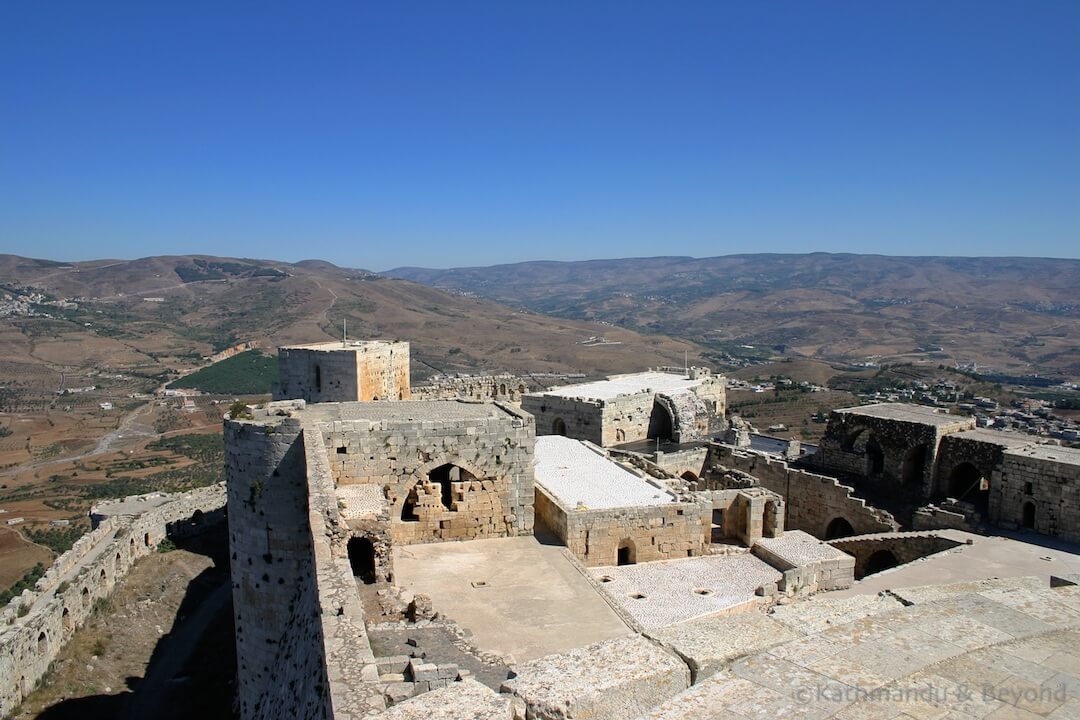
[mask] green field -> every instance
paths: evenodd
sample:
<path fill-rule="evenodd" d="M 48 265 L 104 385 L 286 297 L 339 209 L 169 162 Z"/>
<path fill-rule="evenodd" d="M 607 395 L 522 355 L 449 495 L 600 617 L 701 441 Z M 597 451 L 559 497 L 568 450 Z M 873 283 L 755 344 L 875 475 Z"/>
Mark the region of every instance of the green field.
<path fill-rule="evenodd" d="M 181 389 L 197 389 L 211 394 L 242 395 L 270 394 L 272 385 L 278 380 L 277 359 L 264 354 L 257 350 L 250 350 L 220 361 L 169 384 L 168 388 Z"/>

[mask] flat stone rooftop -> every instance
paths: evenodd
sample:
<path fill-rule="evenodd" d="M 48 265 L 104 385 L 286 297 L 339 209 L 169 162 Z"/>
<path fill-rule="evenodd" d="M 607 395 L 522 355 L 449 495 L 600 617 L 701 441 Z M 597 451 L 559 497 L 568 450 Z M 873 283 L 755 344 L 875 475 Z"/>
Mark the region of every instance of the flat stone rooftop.
<path fill-rule="evenodd" d="M 1031 457 L 1041 460 L 1053 461 L 1073 465 L 1080 465 L 1080 448 L 1074 448 L 1051 445 L 1031 445 L 1033 446 L 1007 450 L 1005 454 L 1015 456 Z"/>
<path fill-rule="evenodd" d="M 684 375 L 664 372 L 644 372 L 612 376 L 605 380 L 562 386 L 545 391 L 539 394 L 570 398 L 582 398 L 592 400 L 610 400 L 622 395 L 640 394 L 648 391 L 667 394 L 687 390 L 702 384 L 703 379 L 690 379 Z"/>
<path fill-rule="evenodd" d="M 481 650 L 521 662 L 625 635 L 632 632 L 559 546 L 541 544 L 534 536 L 395 546 L 393 552 L 397 585 L 430 596 L 435 610 L 452 618 L 462 627 L 474 633 L 471 642 Z"/>
<path fill-rule="evenodd" d="M 996 445 L 1009 448 L 1023 447 L 1036 444 L 1039 438 L 1026 434 L 981 428 L 956 433 L 950 436 L 959 438 Z"/>
<path fill-rule="evenodd" d="M 603 509 L 636 506 L 652 506 L 676 501 L 673 494 L 656 486 L 612 460 L 600 449 L 588 443 L 560 436 L 538 436 L 535 443 L 535 481 L 566 508 L 571 509 L 581 505 L 589 509 Z"/>
<path fill-rule="evenodd" d="M 780 537 L 770 538 L 761 538 L 756 544 L 778 557 L 797 567 L 823 561 L 840 560 L 850 557 L 845 553 L 803 531 L 794 530 L 784 532 Z"/>
<path fill-rule="evenodd" d="M 91 514 L 96 517 L 103 518 L 118 516 L 136 515 L 169 502 L 175 499 L 175 495 L 168 493 L 151 493 L 143 495 L 126 497 L 122 499 L 106 501 L 91 508 Z"/>
<path fill-rule="evenodd" d="M 336 403 L 317 403 L 307 404 L 304 412 L 307 417 L 316 421 L 349 421 L 366 420 L 375 422 L 386 421 L 430 421 L 434 422 L 518 417 L 497 405 L 485 402 L 471 402 L 459 400 L 402 400 L 397 401 L 348 402 Z"/>
<path fill-rule="evenodd" d="M 590 568 L 589 572 L 600 584 L 601 589 L 647 631 L 700 617 L 745 609 L 756 604 L 755 591 L 760 585 L 780 580 L 782 576 L 780 572 L 750 553 L 734 555 L 722 555 L 653 562 L 615 567 Z"/>
<path fill-rule="evenodd" d="M 300 344 L 280 346 L 279 349 L 286 350 L 291 350 L 296 349 L 300 350 L 323 351 L 329 352 L 334 351 L 351 350 L 384 347 L 390 346 L 397 343 L 381 341 L 328 341 L 318 343 Z"/>
<path fill-rule="evenodd" d="M 967 422 L 974 423 L 974 419 L 963 416 L 951 415 L 938 412 L 933 408 L 902 403 L 880 403 L 857 407 L 838 409 L 833 412 L 844 415 L 853 415 L 940 426 L 947 426 Z"/>

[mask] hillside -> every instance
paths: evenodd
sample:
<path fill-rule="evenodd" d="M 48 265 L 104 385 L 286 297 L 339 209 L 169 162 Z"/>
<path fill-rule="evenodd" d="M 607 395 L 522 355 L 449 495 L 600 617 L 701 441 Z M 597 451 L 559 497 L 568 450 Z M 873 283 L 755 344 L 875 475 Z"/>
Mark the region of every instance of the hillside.
<path fill-rule="evenodd" d="M 386 273 L 456 292 L 464 292 L 566 318 L 599 320 L 630 328 L 685 338 L 711 348 L 719 357 L 768 355 L 778 349 L 790 355 L 839 360 L 879 359 L 944 363 L 977 363 L 999 372 L 1053 374 L 1080 380 L 1080 260 L 1018 258 L 897 257 L 816 253 L 803 255 L 737 255 L 709 258 L 665 257 L 575 262 L 531 262 L 490 267 L 443 270 L 399 268 Z"/>

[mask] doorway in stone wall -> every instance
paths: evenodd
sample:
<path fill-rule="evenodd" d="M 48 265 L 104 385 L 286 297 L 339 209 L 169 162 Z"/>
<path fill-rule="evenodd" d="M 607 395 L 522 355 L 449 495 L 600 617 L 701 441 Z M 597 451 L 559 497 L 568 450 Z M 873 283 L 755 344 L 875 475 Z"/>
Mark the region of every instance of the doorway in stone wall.
<path fill-rule="evenodd" d="M 620 566 L 636 564 L 636 548 L 634 542 L 629 539 L 623 539 L 620 543 L 617 550 L 617 565 Z"/>
<path fill-rule="evenodd" d="M 348 541 L 347 550 L 353 575 L 365 584 L 372 584 L 376 582 L 375 553 L 372 541 L 364 537 L 353 537 Z"/>

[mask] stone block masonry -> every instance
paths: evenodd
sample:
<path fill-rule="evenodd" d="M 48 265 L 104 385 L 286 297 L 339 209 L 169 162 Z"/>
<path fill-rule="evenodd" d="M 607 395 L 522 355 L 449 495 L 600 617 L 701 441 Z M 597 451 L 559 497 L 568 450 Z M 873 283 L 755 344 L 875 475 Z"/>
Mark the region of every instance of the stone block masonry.
<path fill-rule="evenodd" d="M 1080 449 L 1054 446 L 1035 446 L 1026 448 L 1015 448 L 1004 451 L 1000 468 L 993 473 L 990 484 L 989 512 L 991 521 L 1007 528 L 1024 528 L 1074 542 L 1080 541 Z"/>
<path fill-rule="evenodd" d="M 399 402 L 309 406 L 306 413 L 321 430 L 334 478 L 338 486 L 373 485 L 381 488 L 388 504 L 392 542 L 403 544 L 525 535 L 533 533 L 533 418 L 507 404 L 458 401 L 413 401 Z"/>
<path fill-rule="evenodd" d="M 528 378 L 504 373 L 495 375 L 473 375 L 435 378 L 423 385 L 412 387 L 412 399 L 423 400 L 470 399 L 509 402 L 520 402 L 523 395 L 530 391 L 536 382 Z"/>
<path fill-rule="evenodd" d="M 410 398 L 410 348 L 407 342 L 366 341 L 345 343 L 333 342 L 281 347 L 278 354 L 279 382 L 273 392 L 274 400 L 302 399 L 308 402 L 347 402 L 381 400 L 401 400 Z"/>
<path fill-rule="evenodd" d="M 38 683 L 65 644 L 91 613 L 96 602 L 108 596 L 140 557 L 156 551 L 158 544 L 168 536 L 176 537 L 190 535 L 212 526 L 224 517 L 225 486 L 219 485 L 156 498 L 155 504 L 138 513 L 102 517 L 91 532 L 79 539 L 71 549 L 57 558 L 32 590 L 25 591 L 0 612 L 0 706 L 5 714 L 19 705 Z M 140 496 L 119 501 L 140 505 Z"/>

